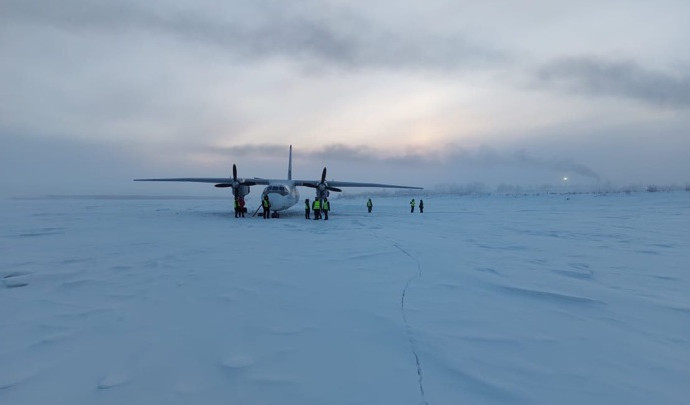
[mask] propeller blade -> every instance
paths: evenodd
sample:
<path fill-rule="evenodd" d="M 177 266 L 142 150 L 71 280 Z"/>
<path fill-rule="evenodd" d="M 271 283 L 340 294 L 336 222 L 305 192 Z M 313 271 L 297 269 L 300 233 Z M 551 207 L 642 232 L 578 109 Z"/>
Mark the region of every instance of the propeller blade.
<path fill-rule="evenodd" d="M 321 183 L 324 183 L 326 179 L 326 176 L 327 170 L 325 166 L 322 172 L 321 181 Z"/>
<path fill-rule="evenodd" d="M 237 169 L 235 164 L 233 164 L 233 180 L 236 181 L 237 181 Z"/>
<path fill-rule="evenodd" d="M 217 184 L 213 187 L 222 188 L 227 188 L 232 187 L 232 184 Z"/>
<path fill-rule="evenodd" d="M 342 192 L 342 190 L 338 188 L 332 187 L 329 186 L 328 188 L 327 186 L 327 190 L 337 192 Z"/>

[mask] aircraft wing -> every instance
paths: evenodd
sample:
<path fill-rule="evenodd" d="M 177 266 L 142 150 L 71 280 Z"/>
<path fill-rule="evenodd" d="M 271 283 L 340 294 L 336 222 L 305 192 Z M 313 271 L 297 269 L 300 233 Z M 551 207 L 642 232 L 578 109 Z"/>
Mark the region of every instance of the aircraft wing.
<path fill-rule="evenodd" d="M 372 183 L 352 182 L 338 181 L 329 181 L 327 186 L 334 187 L 361 187 L 384 188 L 388 188 L 411 189 L 423 189 L 422 187 L 410 186 L 392 185 L 388 184 Z"/>
<path fill-rule="evenodd" d="M 226 185 L 231 186 L 233 183 L 233 178 L 158 178 L 156 179 L 134 179 L 134 181 L 145 181 L 168 182 L 190 182 L 209 183 L 213 183 L 219 185 Z M 252 178 L 254 179 L 238 179 L 240 185 L 251 186 L 259 184 L 260 185 L 265 185 L 269 184 L 269 179 Z"/>
<path fill-rule="evenodd" d="M 413 189 L 423 189 L 422 187 L 410 186 L 392 185 L 388 184 L 370 183 L 353 182 L 337 181 L 329 181 L 327 185 L 334 187 L 355 187 L 390 188 Z"/>
<path fill-rule="evenodd" d="M 416 189 L 423 189 L 422 187 L 408 186 L 386 184 L 374 183 L 355 182 L 337 181 L 327 181 L 327 188 L 352 187 L 359 187 L 382 188 Z M 320 180 L 294 180 L 295 185 L 299 186 L 303 186 L 313 188 L 317 188 L 320 183 Z"/>

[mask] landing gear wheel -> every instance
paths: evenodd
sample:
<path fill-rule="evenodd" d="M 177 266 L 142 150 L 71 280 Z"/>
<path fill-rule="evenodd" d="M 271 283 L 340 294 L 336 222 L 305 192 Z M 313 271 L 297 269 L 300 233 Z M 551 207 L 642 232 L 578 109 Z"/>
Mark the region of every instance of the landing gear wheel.
<path fill-rule="evenodd" d="M 274 212 L 271 214 L 271 218 L 279 218 L 280 216 L 278 212 Z"/>

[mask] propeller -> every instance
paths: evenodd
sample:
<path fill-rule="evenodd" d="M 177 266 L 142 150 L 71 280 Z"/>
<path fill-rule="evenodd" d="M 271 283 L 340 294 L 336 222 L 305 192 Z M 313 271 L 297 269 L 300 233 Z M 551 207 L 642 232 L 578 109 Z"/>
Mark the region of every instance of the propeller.
<path fill-rule="evenodd" d="M 324 166 L 321 177 L 319 184 L 318 182 L 314 187 L 317 191 L 317 199 L 322 199 L 328 196 L 328 191 L 341 192 L 341 189 L 335 187 L 329 186 L 326 180 L 327 170 Z"/>
<path fill-rule="evenodd" d="M 232 173 L 233 177 L 232 187 L 233 191 L 233 195 L 236 199 L 238 196 L 238 194 L 241 183 L 237 178 L 237 169 L 236 164 L 233 164 L 233 169 Z"/>
<path fill-rule="evenodd" d="M 232 182 L 233 191 L 235 194 L 235 190 L 240 186 L 240 182 L 237 179 L 237 169 L 236 164 L 233 164 L 233 184 Z"/>
<path fill-rule="evenodd" d="M 321 194 L 322 193 L 327 189 L 326 177 L 327 169 L 325 166 L 323 169 L 320 183 L 317 184 L 317 188 Z"/>
<path fill-rule="evenodd" d="M 240 192 L 242 186 L 246 186 L 255 185 L 255 183 L 250 181 L 245 181 L 242 179 L 238 179 L 237 174 L 237 169 L 236 164 L 233 164 L 232 177 L 232 181 L 227 183 L 216 184 L 215 187 L 222 188 L 232 188 L 234 197 L 242 196 L 248 193 L 248 186 L 246 191 Z"/>

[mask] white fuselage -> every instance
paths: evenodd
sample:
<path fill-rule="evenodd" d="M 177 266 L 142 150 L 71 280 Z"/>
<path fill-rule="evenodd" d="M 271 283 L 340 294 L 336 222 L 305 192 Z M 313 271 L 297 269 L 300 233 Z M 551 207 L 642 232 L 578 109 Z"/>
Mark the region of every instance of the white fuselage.
<path fill-rule="evenodd" d="M 271 211 L 280 211 L 288 209 L 296 204 L 299 200 L 299 193 L 296 186 L 289 180 L 278 182 L 273 182 L 263 189 L 261 196 L 262 201 L 264 196 L 268 196 L 271 206 Z"/>

